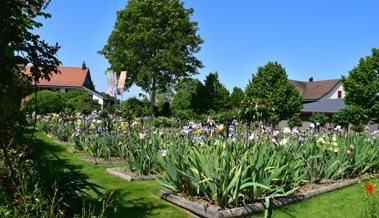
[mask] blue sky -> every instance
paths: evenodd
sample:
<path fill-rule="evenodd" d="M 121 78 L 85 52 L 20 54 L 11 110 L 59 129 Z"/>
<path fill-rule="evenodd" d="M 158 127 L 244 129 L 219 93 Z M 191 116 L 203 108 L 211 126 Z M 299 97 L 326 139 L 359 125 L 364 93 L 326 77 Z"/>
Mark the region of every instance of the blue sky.
<path fill-rule="evenodd" d="M 263 66 L 269 61 L 277 61 L 286 69 L 289 79 L 306 80 L 312 76 L 317 80 L 334 79 L 347 74 L 358 62 L 360 58 L 371 54 L 371 48 L 379 48 L 379 1 L 375 0 L 354 1 L 350 0 L 292 0 L 288 1 L 280 0 L 231 0 L 185 0 L 185 7 L 191 7 L 195 10 L 192 19 L 198 22 L 199 34 L 204 40 L 201 51 L 197 55 L 205 67 L 199 70 L 199 74 L 194 76 L 202 81 L 209 72 L 218 72 L 220 80 L 230 91 L 236 86 L 244 89 L 259 65 Z M 51 19 L 41 20 L 44 26 L 36 31 L 42 38 L 51 43 L 58 42 L 61 46 L 58 56 L 64 66 L 80 66 L 84 60 L 90 69 L 97 91 L 106 91 L 107 87 L 105 72 L 109 65 L 106 59 L 97 53 L 106 42 L 113 28 L 116 17 L 116 11 L 123 9 L 128 1 L 72 0 L 52 0 L 47 10 L 52 15 Z M 123 99 L 139 94 L 138 88 L 133 88 L 128 92 L 124 94 Z"/>

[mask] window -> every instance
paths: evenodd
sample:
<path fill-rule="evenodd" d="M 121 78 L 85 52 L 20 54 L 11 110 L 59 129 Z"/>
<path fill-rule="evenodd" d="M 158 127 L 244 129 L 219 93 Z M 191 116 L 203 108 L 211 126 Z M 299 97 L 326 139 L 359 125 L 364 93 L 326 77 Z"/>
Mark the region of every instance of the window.
<path fill-rule="evenodd" d="M 338 91 L 338 99 L 342 98 L 342 91 Z"/>

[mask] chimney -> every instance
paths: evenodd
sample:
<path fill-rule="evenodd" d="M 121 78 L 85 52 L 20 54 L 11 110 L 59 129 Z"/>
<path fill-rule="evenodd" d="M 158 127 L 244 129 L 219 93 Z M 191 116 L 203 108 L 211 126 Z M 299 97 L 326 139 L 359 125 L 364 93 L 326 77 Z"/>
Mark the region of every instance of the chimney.
<path fill-rule="evenodd" d="M 82 66 L 82 70 L 83 70 L 87 69 L 85 61 L 83 61 Z"/>
<path fill-rule="evenodd" d="M 313 77 L 310 77 L 309 80 L 309 82 L 313 82 Z"/>

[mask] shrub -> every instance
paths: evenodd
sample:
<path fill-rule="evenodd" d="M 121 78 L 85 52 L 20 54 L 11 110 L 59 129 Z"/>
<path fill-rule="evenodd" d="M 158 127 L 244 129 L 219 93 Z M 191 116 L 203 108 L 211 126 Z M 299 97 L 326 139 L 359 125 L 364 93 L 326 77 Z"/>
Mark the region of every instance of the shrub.
<path fill-rule="evenodd" d="M 86 90 L 82 89 L 73 89 L 64 94 L 63 93 L 63 98 L 66 103 L 65 107 L 69 108 L 73 111 L 82 113 L 87 115 L 91 113 L 92 111 L 97 110 L 95 111 L 100 110 L 101 106 L 98 102 L 98 101 L 93 99 L 92 97 Z"/>
<path fill-rule="evenodd" d="M 300 119 L 300 113 L 295 113 L 293 116 L 288 119 L 288 125 L 291 129 L 295 127 L 299 127 L 303 124 L 302 123 Z"/>
<path fill-rule="evenodd" d="M 141 117 L 147 114 L 148 109 L 146 108 L 144 103 L 140 100 L 135 97 L 133 97 L 126 100 L 126 101 L 122 103 L 120 108 L 121 108 L 122 117 L 128 120 L 130 120 L 134 117 Z"/>
<path fill-rule="evenodd" d="M 315 124 L 317 124 L 321 127 L 324 127 L 327 122 L 328 122 L 329 118 L 327 115 L 320 113 L 313 113 L 311 117 L 310 116 L 310 121 Z"/>
<path fill-rule="evenodd" d="M 27 112 L 31 113 L 35 110 L 37 114 L 58 113 L 63 110 L 63 105 L 60 93 L 58 92 L 50 91 L 46 90 L 42 90 L 32 94 L 29 99 L 26 103 L 24 109 Z M 35 103 L 35 102 L 37 99 L 37 109 Z"/>

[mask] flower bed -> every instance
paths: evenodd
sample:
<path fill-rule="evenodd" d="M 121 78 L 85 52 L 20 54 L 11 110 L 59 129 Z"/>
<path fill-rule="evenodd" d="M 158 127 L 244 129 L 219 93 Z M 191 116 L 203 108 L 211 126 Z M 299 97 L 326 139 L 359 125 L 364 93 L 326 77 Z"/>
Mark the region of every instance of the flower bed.
<path fill-rule="evenodd" d="M 266 202 L 262 201 L 246 205 L 239 207 L 228 209 L 223 209 L 214 205 L 209 204 L 204 202 L 200 203 L 192 201 L 174 194 L 170 191 L 165 190 L 161 190 L 159 194 L 161 198 L 169 202 L 185 209 L 193 213 L 202 217 L 225 217 L 238 217 L 262 213 L 267 209 Z M 271 209 L 280 207 L 310 198 L 324 193 L 334 191 L 354 184 L 358 182 L 378 177 L 378 175 L 372 175 L 374 176 L 365 177 L 358 179 L 342 180 L 338 182 L 332 183 L 332 180 L 327 182 L 332 184 L 330 184 L 323 186 L 318 186 L 318 188 L 288 196 L 269 199 L 269 206 Z M 369 190 L 373 190 L 372 189 L 365 188 Z"/>
<path fill-rule="evenodd" d="M 297 130 L 283 129 L 277 129 L 270 127 L 250 127 L 246 125 L 240 125 L 236 120 L 223 124 L 217 124 L 211 119 L 201 123 L 190 122 L 188 125 L 177 131 L 147 126 L 143 120 L 134 120 L 127 122 L 121 119 L 100 119 L 98 115 L 94 114 L 87 117 L 79 116 L 64 124 L 55 124 L 53 118 L 40 125 L 46 129 L 60 129 L 67 126 L 67 130 L 60 130 L 61 134 L 71 131 L 73 144 L 87 152 L 94 158 L 103 158 L 107 160 L 113 157 L 120 157 L 125 163 L 126 168 L 141 175 L 148 175 L 152 173 L 158 173 L 161 177 L 160 181 L 163 186 L 175 194 L 180 194 L 193 198 L 203 199 L 210 205 L 214 205 L 225 210 L 242 207 L 264 199 L 279 198 L 292 195 L 307 184 L 319 184 L 326 179 L 332 180 L 357 178 L 365 174 L 371 174 L 379 171 L 379 140 L 376 133 L 350 134 L 344 134 L 338 129 L 330 131 L 326 130 L 318 132 L 314 129 L 301 132 Z M 57 128 L 49 126 L 61 125 Z"/>

